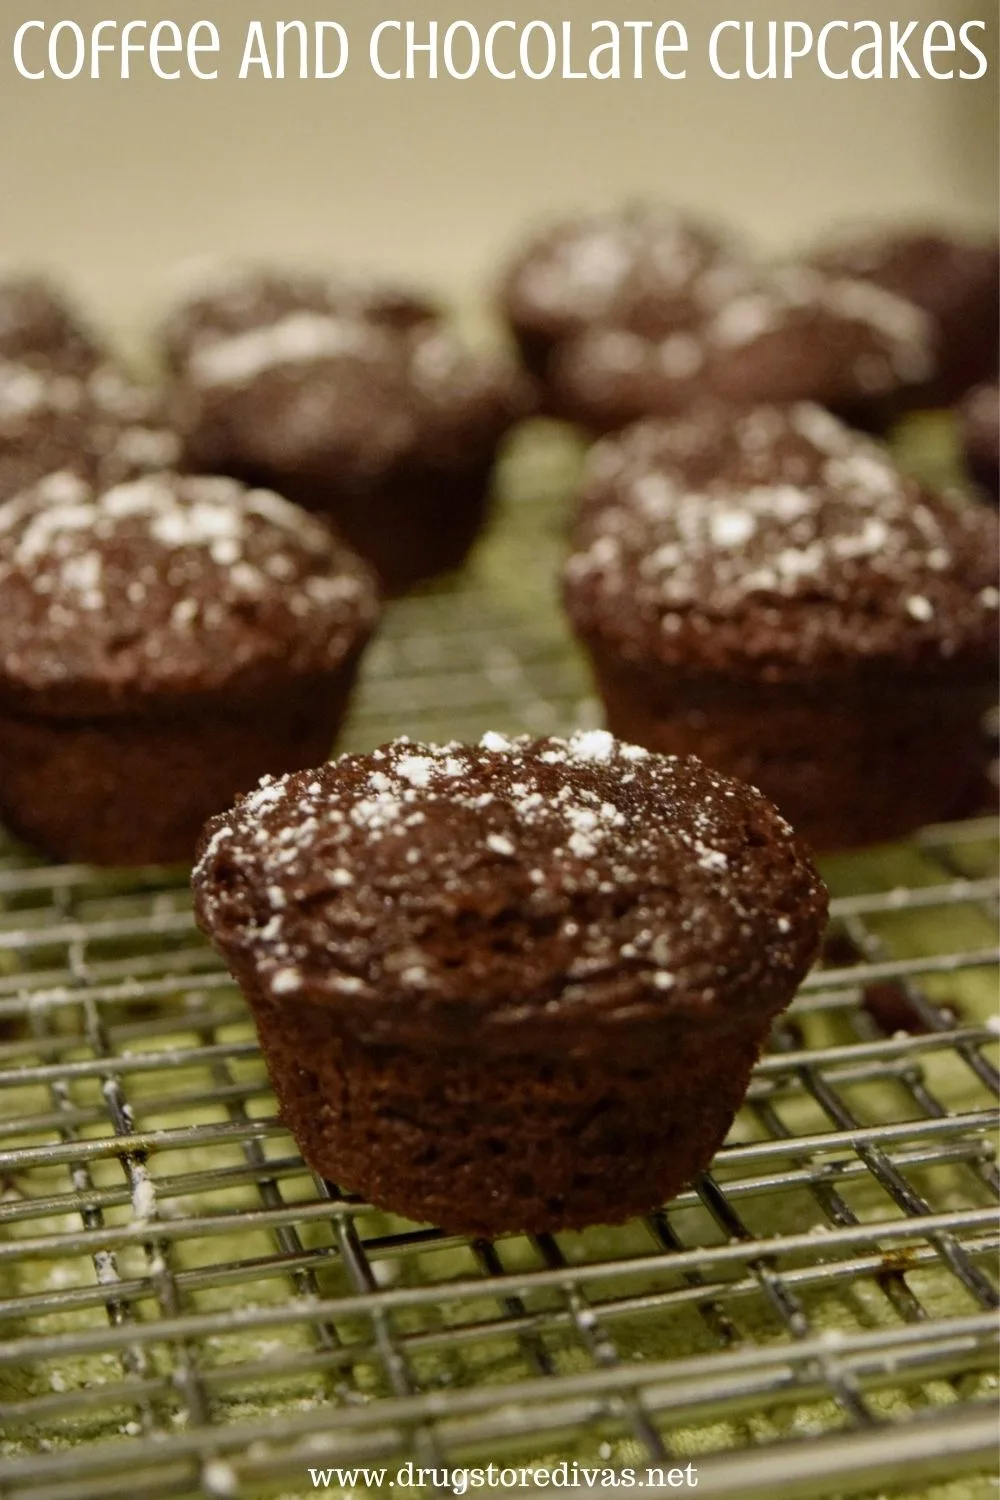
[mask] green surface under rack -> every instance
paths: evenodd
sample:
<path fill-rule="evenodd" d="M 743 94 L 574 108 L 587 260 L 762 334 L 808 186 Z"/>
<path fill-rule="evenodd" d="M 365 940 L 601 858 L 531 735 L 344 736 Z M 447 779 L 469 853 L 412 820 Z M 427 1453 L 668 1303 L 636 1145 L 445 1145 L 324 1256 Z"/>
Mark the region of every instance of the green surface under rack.
<path fill-rule="evenodd" d="M 998 1181 L 995 1163 L 997 1000 L 997 825 L 987 821 L 925 832 L 905 846 L 826 861 L 834 912 L 825 957 L 778 1028 L 729 1139 L 706 1176 L 662 1211 L 620 1228 L 472 1243 L 378 1213 L 309 1173 L 278 1119 L 243 1001 L 193 928 L 184 872 L 112 873 L 46 866 L 0 842 L 0 1497 L 11 1500 L 314 1495 L 311 1469 L 428 1467 L 573 1465 L 635 1473 L 647 1494 L 658 1493 L 658 1471 L 694 1464 L 704 1496 L 777 1497 L 895 1492 L 955 1499 L 989 1493 L 996 1443 Z M 495 529 L 461 580 L 394 605 L 369 659 L 344 746 L 363 749 L 402 732 L 417 738 L 470 738 L 487 730 L 551 732 L 600 721 L 560 618 L 553 582 L 578 450 L 561 432 L 542 428 L 522 434 L 504 466 Z M 378 1493 L 359 1476 L 326 1492 Z"/>

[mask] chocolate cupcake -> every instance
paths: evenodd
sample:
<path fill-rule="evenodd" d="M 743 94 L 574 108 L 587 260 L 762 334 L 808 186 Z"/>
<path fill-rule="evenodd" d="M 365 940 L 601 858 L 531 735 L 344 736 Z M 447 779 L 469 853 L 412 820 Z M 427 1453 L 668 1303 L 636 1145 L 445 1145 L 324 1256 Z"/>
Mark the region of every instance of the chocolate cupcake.
<path fill-rule="evenodd" d="M 506 271 L 500 291 L 501 310 L 514 335 L 525 366 L 545 387 L 549 387 L 550 361 L 563 345 L 599 326 L 662 339 L 701 325 L 726 300 L 750 288 L 756 276 L 746 255 L 735 242 L 714 229 L 665 206 L 641 205 L 621 211 L 590 215 L 560 222 L 532 240 Z"/>
<path fill-rule="evenodd" d="M 174 467 L 180 455 L 180 440 L 167 426 L 154 394 L 111 365 L 101 364 L 77 373 L 50 364 L 0 361 L 0 504 L 58 470 L 75 473 L 98 487 L 108 487 L 147 471 Z"/>
<path fill-rule="evenodd" d="M 768 403 L 817 402 L 858 427 L 879 429 L 896 413 L 899 394 L 926 379 L 933 367 L 933 328 L 927 316 L 912 304 L 864 282 L 830 277 L 806 267 L 758 274 L 754 282 L 717 300 L 699 321 L 677 330 L 651 320 L 629 328 L 600 322 L 562 345 L 550 358 L 548 377 L 553 409 L 596 433 L 611 432 L 647 416 L 674 417 L 702 403 L 718 402 L 741 410 Z"/>
<path fill-rule="evenodd" d="M 160 328 L 159 345 L 166 367 L 176 373 L 183 371 L 193 356 L 213 343 L 274 324 L 291 315 L 306 312 L 332 317 L 356 317 L 400 330 L 440 320 L 441 310 L 426 297 L 408 289 L 374 283 L 360 283 L 332 274 L 302 270 L 278 271 L 267 266 L 222 267 L 200 279 L 170 310 Z"/>
<path fill-rule="evenodd" d="M 937 353 L 934 375 L 908 393 L 908 407 L 950 407 L 973 386 L 996 375 L 1000 358 L 1000 247 L 996 239 L 978 241 L 929 229 L 887 229 L 848 237 L 818 252 L 815 262 L 827 271 L 868 281 L 922 308 L 935 325 Z"/>
<path fill-rule="evenodd" d="M 873 843 L 964 812 L 985 771 L 989 752 L 981 725 L 994 697 L 997 655 L 997 519 L 985 506 L 959 509 L 897 472 L 888 454 L 814 406 L 802 405 L 742 415 L 707 410 L 683 422 L 641 424 L 592 450 L 564 591 L 570 619 L 591 657 L 611 730 L 653 750 L 701 755 L 709 764 L 761 787 L 805 839 L 819 849 Z"/>
<path fill-rule="evenodd" d="M 106 360 L 106 355 L 94 334 L 68 301 L 43 278 L 29 275 L 0 277 L 0 360 L 51 366 L 69 373 L 83 374 Z"/>
<path fill-rule="evenodd" d="M 214 333 L 200 314 L 200 334 L 184 333 L 187 350 L 176 384 L 174 410 L 184 441 L 187 466 L 200 471 L 229 473 L 255 484 L 264 484 L 328 518 L 353 547 L 373 565 L 385 592 L 396 594 L 429 577 L 460 567 L 485 522 L 493 470 L 500 442 L 523 404 L 516 375 L 493 359 L 470 352 L 424 305 L 391 295 L 318 306 L 306 287 L 274 285 L 255 305 L 229 321 L 249 323 L 238 332 L 216 311 Z"/>
<path fill-rule="evenodd" d="M 996 503 L 1000 497 L 1000 385 L 982 385 L 969 393 L 960 408 L 959 415 L 962 449 L 969 472 L 980 489 Z"/>
<path fill-rule="evenodd" d="M 391 1211 L 470 1235 L 549 1230 L 623 1220 L 671 1197 L 707 1165 L 726 1135 L 774 1016 L 788 1004 L 817 950 L 827 905 L 821 882 L 787 825 L 761 795 L 690 760 L 655 757 L 597 731 L 562 741 L 485 736 L 478 746 L 396 743 L 277 781 L 269 780 L 206 828 L 194 877 L 196 919 L 221 953 L 249 999 L 281 1112 L 312 1169 Z"/>
<path fill-rule="evenodd" d="M 101 491 L 72 473 L 58 473 L 0 507 L 0 820 L 28 842 L 59 859 L 123 865 L 190 859 L 203 821 L 264 775 L 312 764 L 327 754 L 342 718 L 358 660 L 377 614 L 373 583 L 366 569 L 323 525 L 272 493 L 249 491 L 233 480 L 158 474 Z"/>

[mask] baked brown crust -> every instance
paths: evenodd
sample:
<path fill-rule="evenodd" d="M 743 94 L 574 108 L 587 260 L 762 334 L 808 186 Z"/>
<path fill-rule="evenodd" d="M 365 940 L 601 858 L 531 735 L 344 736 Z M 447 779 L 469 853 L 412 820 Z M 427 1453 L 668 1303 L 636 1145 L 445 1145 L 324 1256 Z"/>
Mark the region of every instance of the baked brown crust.
<path fill-rule="evenodd" d="M 234 480 L 159 473 L 103 490 L 63 471 L 0 507 L 0 818 L 27 841 L 61 860 L 130 865 L 190 859 L 203 823 L 266 774 L 310 765 L 328 754 L 346 709 L 360 655 L 375 623 L 378 605 L 371 573 L 320 522 L 271 493 L 246 490 Z"/>
<path fill-rule="evenodd" d="M 815 263 L 832 274 L 865 280 L 920 307 L 932 320 L 937 331 L 937 357 L 934 377 L 912 391 L 906 400 L 909 406 L 951 406 L 976 384 L 996 375 L 1000 358 L 1000 244 L 996 237 L 979 239 L 942 232 L 932 227 L 878 229 L 845 235 L 816 253 Z"/>
<path fill-rule="evenodd" d="M 167 425 L 156 395 L 110 364 L 96 364 L 83 372 L 66 370 L 45 362 L 0 361 L 0 504 L 59 470 L 74 473 L 100 487 L 109 487 L 141 473 L 175 466 L 180 456 L 180 441 Z"/>
<path fill-rule="evenodd" d="M 661 753 L 699 754 L 712 765 L 762 788 L 810 844 L 823 850 L 895 839 L 922 824 L 968 814 L 976 804 L 991 753 L 982 722 L 995 697 L 998 519 L 983 506 L 958 507 L 899 474 L 887 453 L 814 406 L 733 415 L 715 409 L 672 425 L 646 423 L 598 446 L 591 455 L 564 585 L 568 614 L 588 652 L 611 730 Z"/>
<path fill-rule="evenodd" d="M 567 607 L 578 633 L 599 640 L 627 660 L 772 682 L 911 672 L 955 678 L 965 670 L 988 675 L 996 658 L 997 523 L 979 508 L 958 508 L 900 473 L 886 450 L 849 430 L 818 407 L 799 405 L 738 415 L 706 409 L 674 424 L 643 423 L 593 449 L 585 475 L 572 555 L 564 570 Z"/>
<path fill-rule="evenodd" d="M 328 515 L 345 539 L 374 565 L 384 592 L 395 593 L 462 563 L 486 518 L 491 476 L 499 445 L 512 422 L 528 408 L 528 395 L 519 375 L 505 361 L 467 348 L 431 306 L 407 294 L 388 291 L 329 292 L 322 280 L 271 276 L 244 286 L 245 297 L 196 309 L 184 327 L 185 354 L 173 388 L 172 412 L 183 438 L 187 465 L 202 472 L 223 472 L 276 489 L 301 505 Z"/>
<path fill-rule="evenodd" d="M 635 330 L 599 323 L 559 347 L 549 362 L 553 407 L 596 432 L 614 431 L 644 417 L 673 417 L 701 403 L 716 401 L 738 410 L 769 403 L 816 402 L 862 427 L 881 426 L 894 414 L 898 393 L 927 379 L 934 368 L 934 330 L 930 319 L 916 306 L 865 282 L 827 276 L 802 266 L 760 273 L 749 284 L 724 299 L 702 319 L 677 330 L 650 324 Z"/>
<path fill-rule="evenodd" d="M 44 278 L 23 274 L 3 277 L 0 281 L 0 360 L 55 367 L 67 373 L 83 374 L 106 361 L 107 356 L 93 332 L 63 295 Z"/>
<path fill-rule="evenodd" d="M 197 920 L 224 957 L 250 1001 L 281 1111 L 312 1167 L 388 1209 L 468 1234 L 550 1229 L 625 1218 L 670 1197 L 706 1165 L 726 1134 L 774 1015 L 786 1005 L 817 951 L 827 896 L 801 845 L 761 795 L 690 761 L 657 758 L 597 730 L 563 741 L 485 736 L 478 746 L 393 744 L 279 781 L 268 781 L 205 829 L 193 880 Z"/>
<path fill-rule="evenodd" d="M 664 337 L 699 325 L 729 298 L 753 286 L 755 275 L 747 250 L 721 231 L 663 205 L 641 204 L 622 210 L 560 221 L 532 238 L 504 272 L 499 295 L 501 309 L 514 334 L 528 369 L 543 381 L 547 377 L 549 360 L 558 347 L 598 325 Z"/>
<path fill-rule="evenodd" d="M 529 370 L 542 382 L 548 409 L 595 432 L 615 431 L 646 416 L 671 417 L 710 400 L 743 409 L 770 402 L 816 401 L 863 427 L 882 427 L 899 411 L 899 394 L 923 383 L 934 373 L 936 326 L 921 307 L 870 282 L 806 265 L 768 267 L 755 262 L 747 250 L 713 230 L 665 208 L 650 206 L 563 222 L 531 242 L 504 277 L 500 302 Z"/>
<path fill-rule="evenodd" d="M 969 472 L 982 491 L 996 503 L 1000 495 L 1000 385 L 994 383 L 976 387 L 964 400 L 959 410 L 960 438 L 965 459 Z"/>
<path fill-rule="evenodd" d="M 357 318 L 400 331 L 420 324 L 440 321 L 441 313 L 435 302 L 413 289 L 386 284 L 357 282 L 346 277 L 307 270 L 281 270 L 253 264 L 215 268 L 188 287 L 164 316 L 159 332 L 159 346 L 165 364 L 175 373 L 183 371 L 194 356 L 214 343 L 271 325 L 291 315 L 305 311 L 335 318 Z"/>
<path fill-rule="evenodd" d="M 670 1013 L 769 1007 L 809 958 L 820 898 L 818 881 L 789 829 L 760 795 L 692 762 L 658 758 L 595 730 L 565 741 L 486 738 L 478 745 L 421 746 L 402 741 L 261 787 L 207 829 L 194 879 L 198 920 L 231 962 L 250 965 L 265 993 L 327 1007 L 332 1020 L 360 1040 L 418 1046 L 509 1045 L 525 1027 L 573 1050 L 597 1044 L 599 1032 Z"/>
<path fill-rule="evenodd" d="M 219 692 L 245 699 L 273 684 L 329 671 L 349 656 L 373 628 L 377 609 L 371 573 L 317 520 L 270 492 L 249 490 L 234 480 L 162 473 L 100 491 L 71 474 L 59 473 L 0 507 L 0 702 L 22 706 L 37 714 L 143 713 L 147 705 Z"/>

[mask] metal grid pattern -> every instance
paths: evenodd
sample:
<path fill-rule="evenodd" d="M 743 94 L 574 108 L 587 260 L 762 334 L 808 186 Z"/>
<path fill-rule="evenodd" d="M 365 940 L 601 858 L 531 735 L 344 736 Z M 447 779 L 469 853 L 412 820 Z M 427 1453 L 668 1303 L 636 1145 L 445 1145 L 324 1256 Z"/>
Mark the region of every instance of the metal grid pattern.
<path fill-rule="evenodd" d="M 708 1175 L 660 1212 L 623 1228 L 472 1243 L 380 1214 L 307 1172 L 278 1120 L 242 1000 L 192 927 L 184 872 L 106 873 L 44 866 L 0 843 L 0 1495 L 45 1500 L 311 1494 L 308 1467 L 558 1462 L 655 1470 L 694 1461 L 710 1495 L 845 1493 L 989 1470 L 995 1441 L 997 1187 L 992 1135 L 998 1079 L 987 1045 L 996 1041 L 996 825 L 984 822 L 927 831 L 905 848 L 830 863 L 834 916 L 824 958 L 777 1029 L 731 1136 Z M 568 727 L 594 714 L 548 598 L 559 522 L 540 500 L 570 457 L 560 454 L 514 486 L 494 542 L 461 587 L 398 604 L 369 665 L 349 743 L 367 745 L 403 730 L 427 738 Z"/>

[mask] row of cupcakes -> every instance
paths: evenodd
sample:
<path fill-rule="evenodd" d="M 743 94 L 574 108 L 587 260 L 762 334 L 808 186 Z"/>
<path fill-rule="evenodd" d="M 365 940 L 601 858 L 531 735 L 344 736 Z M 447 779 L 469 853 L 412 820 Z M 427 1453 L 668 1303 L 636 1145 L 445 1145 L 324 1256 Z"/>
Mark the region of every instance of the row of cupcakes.
<path fill-rule="evenodd" d="M 536 360 L 531 384 L 501 361 L 469 351 L 425 300 L 314 276 L 253 273 L 200 289 L 167 319 L 163 343 L 173 385 L 166 401 L 132 382 L 53 294 L 31 282 L 0 293 L 0 723 L 0 816 L 30 841 L 59 857 L 126 863 L 189 857 L 200 823 L 263 775 L 309 766 L 326 755 L 343 715 L 357 663 L 377 618 L 377 596 L 460 562 L 481 525 L 498 443 L 551 377 Z M 979 723 L 994 689 L 996 519 L 983 508 L 960 510 L 898 474 L 887 454 L 814 404 L 750 406 L 710 385 L 681 412 L 642 423 L 592 450 L 564 585 L 569 616 L 591 655 L 612 728 L 657 749 L 691 751 L 762 786 L 817 845 L 865 842 L 968 810 L 988 754 Z M 665 285 L 722 285 L 724 264 L 694 255 L 708 236 L 673 216 L 649 213 L 564 231 L 595 282 L 658 289 L 642 307 L 666 306 Z M 755 294 L 729 286 L 745 333 Z M 779 342 L 776 369 L 801 368 Z M 770 327 L 743 345 L 751 351 L 774 337 Z M 336 521 L 336 536 L 309 509 Z"/>
<path fill-rule="evenodd" d="M 813 405 L 643 422 L 597 444 L 588 460 L 563 584 L 569 618 L 591 657 L 610 727 L 623 738 L 666 753 L 693 753 L 765 791 L 809 842 L 821 848 L 868 843 L 976 809 L 990 758 L 982 721 L 996 693 L 998 523 L 989 506 L 956 506 L 899 473 L 886 450 Z M 378 620 L 378 591 L 372 571 L 319 518 L 273 493 L 224 477 L 154 473 L 105 488 L 61 470 L 0 507 L 0 817 L 30 842 L 61 858 L 130 864 L 189 858 L 203 820 L 263 776 L 314 765 L 328 753 L 343 717 L 361 653 Z"/>
<path fill-rule="evenodd" d="M 227 271 L 193 286 L 163 319 L 157 342 L 166 379 L 156 392 L 135 387 L 58 294 L 31 280 L 0 285 L 0 501 L 59 465 L 99 469 L 101 478 L 175 463 L 193 471 L 225 473 L 274 490 L 330 517 L 348 542 L 371 562 L 388 594 L 460 565 L 483 525 L 497 449 L 512 423 L 534 409 L 556 413 L 597 434 L 648 416 L 674 417 L 706 402 L 741 408 L 814 401 L 862 429 L 879 432 L 909 408 L 963 404 L 962 432 L 971 471 L 994 496 L 1000 403 L 997 399 L 998 247 L 928 232 L 864 236 L 825 247 L 791 265 L 764 264 L 732 238 L 665 208 L 646 207 L 563 222 L 528 243 L 500 277 L 499 305 L 521 357 L 521 368 L 469 348 L 432 301 L 411 291 L 359 285 L 327 274 L 259 269 Z"/>

